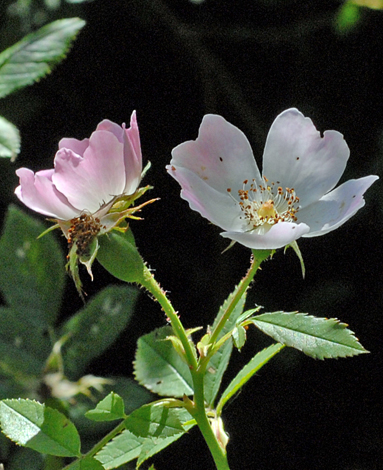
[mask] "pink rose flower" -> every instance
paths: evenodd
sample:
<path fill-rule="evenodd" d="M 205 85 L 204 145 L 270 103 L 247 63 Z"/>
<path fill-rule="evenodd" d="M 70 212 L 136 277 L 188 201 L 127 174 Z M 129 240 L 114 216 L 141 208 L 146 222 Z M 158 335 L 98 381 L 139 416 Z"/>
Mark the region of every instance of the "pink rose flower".
<path fill-rule="evenodd" d="M 103 230 L 110 229 L 116 218 L 106 215 L 113 205 L 121 196 L 134 194 L 141 180 L 142 162 L 139 133 L 135 111 L 131 117 L 130 128 L 126 129 L 124 124 L 120 126 L 108 120 L 103 120 L 89 138 L 80 141 L 73 138 L 64 138 L 59 143 L 59 149 L 55 156 L 53 169 L 35 172 L 26 168 L 20 168 L 16 172 L 20 179 L 20 185 L 16 188 L 15 193 L 20 200 L 29 208 L 39 213 L 58 220 L 64 232 L 68 225 L 59 221 L 67 222 L 85 214 L 99 219 Z"/>
<path fill-rule="evenodd" d="M 166 170 L 177 180 L 181 187 L 181 197 L 187 201 L 191 208 L 224 230 L 221 235 L 252 249 L 277 249 L 295 242 L 298 238 L 320 236 L 338 228 L 357 212 L 365 203 L 363 194 L 379 177 L 372 175 L 347 182 L 334 189 L 344 171 L 350 151 L 341 133 L 332 130 L 326 131 L 322 138 L 309 118 L 304 117 L 297 109 L 288 109 L 277 117 L 270 128 L 263 156 L 263 175 L 259 171 L 246 135 L 219 115 L 207 115 L 203 118 L 196 141 L 186 141 L 172 150 L 172 159 Z"/>

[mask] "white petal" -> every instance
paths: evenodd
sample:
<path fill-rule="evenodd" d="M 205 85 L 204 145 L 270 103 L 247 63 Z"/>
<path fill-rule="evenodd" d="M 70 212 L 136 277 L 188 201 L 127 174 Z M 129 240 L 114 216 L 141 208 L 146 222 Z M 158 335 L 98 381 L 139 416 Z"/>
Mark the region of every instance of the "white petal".
<path fill-rule="evenodd" d="M 297 212 L 298 220 L 310 226 L 310 232 L 302 236 L 313 237 L 323 235 L 339 227 L 354 215 L 365 203 L 363 196 L 365 192 L 379 177 L 371 175 L 366 177 L 355 180 L 349 180 L 334 190 L 324 196 L 318 201 L 307 207 Z"/>
<path fill-rule="evenodd" d="M 172 152 L 172 159 L 168 168 L 174 167 L 187 169 L 196 175 L 212 188 L 221 193 L 226 193 L 228 188 L 232 188 L 233 194 L 242 188 L 243 180 L 256 178 L 258 184 L 262 181 L 249 143 L 245 135 L 237 128 L 218 115 L 206 115 L 203 119 L 199 131 L 198 138 L 194 141 L 187 141 L 174 148 Z M 175 175 L 170 171 L 171 176 Z"/>
<path fill-rule="evenodd" d="M 241 230 L 243 223 L 240 218 L 242 214 L 239 204 L 231 197 L 227 191 L 220 192 L 213 188 L 196 174 L 192 171 L 185 168 L 168 166 L 167 168 L 169 172 L 178 182 L 182 186 L 181 197 L 187 201 L 192 209 L 198 212 L 214 224 L 226 230 Z"/>
<path fill-rule="evenodd" d="M 336 185 L 344 171 L 349 155 L 349 149 L 341 134 L 336 131 L 326 131 L 322 138 L 309 118 L 305 118 L 297 109 L 288 109 L 279 115 L 272 124 L 267 139 L 263 159 L 263 173 L 269 181 L 280 182 L 280 186 L 294 189 L 300 200 L 301 207 L 304 207 L 319 199 Z"/>
<path fill-rule="evenodd" d="M 221 233 L 221 236 L 236 241 L 249 248 L 256 249 L 277 249 L 285 246 L 300 238 L 302 236 L 309 231 L 309 227 L 303 223 L 299 224 L 285 222 L 281 222 L 272 226 L 272 227 L 266 234 L 257 234 L 256 231 L 250 232 L 225 232 Z"/>

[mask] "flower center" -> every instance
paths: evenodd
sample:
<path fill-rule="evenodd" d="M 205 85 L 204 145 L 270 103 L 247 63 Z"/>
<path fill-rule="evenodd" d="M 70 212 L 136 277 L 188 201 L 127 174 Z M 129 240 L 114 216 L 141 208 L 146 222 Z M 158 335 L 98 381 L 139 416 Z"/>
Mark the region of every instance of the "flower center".
<path fill-rule="evenodd" d="M 243 183 L 243 188 L 238 191 L 240 207 L 243 213 L 242 219 L 244 220 L 251 230 L 260 228 L 265 232 L 269 230 L 272 225 L 281 222 L 297 222 L 296 214 L 299 209 L 299 198 L 297 197 L 293 188 L 287 188 L 283 189 L 278 181 L 269 183 L 268 179 L 264 176 L 265 185 L 257 185 L 254 178 L 250 183 L 247 179 Z M 228 188 L 227 192 L 231 193 L 231 188 Z"/>
<path fill-rule="evenodd" d="M 68 231 L 68 240 L 69 251 L 75 243 L 77 245 L 76 253 L 79 257 L 89 255 L 88 250 L 89 246 L 94 239 L 100 231 L 102 227 L 99 219 L 87 214 L 83 214 L 77 218 L 71 219 L 71 226 Z"/>

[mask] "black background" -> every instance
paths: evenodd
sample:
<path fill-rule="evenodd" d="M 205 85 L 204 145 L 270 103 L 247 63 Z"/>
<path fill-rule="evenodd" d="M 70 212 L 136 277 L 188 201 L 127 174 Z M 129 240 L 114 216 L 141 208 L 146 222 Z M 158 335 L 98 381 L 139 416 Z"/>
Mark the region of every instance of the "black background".
<path fill-rule="evenodd" d="M 67 6 L 56 13 L 59 17 L 80 15 L 87 23 L 66 59 L 47 79 L 2 101 L 2 113 L 21 128 L 22 153 L 10 171 L 2 162 L 2 207 L 16 200 L 12 193 L 17 181 L 13 170 L 23 165 L 37 170 L 51 167 L 58 142 L 64 136 L 82 138 L 89 136 L 103 118 L 127 123 L 134 108 L 137 112 L 144 158 L 153 164 L 145 182 L 155 187 L 151 194 L 162 199 L 145 210 L 145 220 L 131 224 L 141 253 L 167 291 L 186 328 L 211 323 L 220 305 L 246 271 L 251 252 L 238 244 L 221 255 L 227 244 L 217 228 L 189 209 L 187 203 L 179 198 L 179 187 L 163 168 L 169 163 L 171 149 L 183 141 L 195 138 L 203 115 L 211 112 L 220 114 L 246 132 L 260 166 L 267 130 L 279 112 L 293 106 L 311 118 L 319 130 L 335 129 L 344 134 L 352 153 L 343 180 L 381 173 L 383 112 L 383 11 L 361 9 L 358 25 L 342 34 L 335 25 L 341 2 L 325 1 L 208 0 L 198 5 L 182 0 L 99 0 L 80 6 Z M 299 244 L 306 264 L 306 280 L 302 279 L 299 262 L 292 251 L 278 251 L 273 260 L 264 264 L 249 295 L 248 305 L 263 304 L 266 310 L 298 310 L 320 316 L 337 317 L 348 324 L 371 354 L 348 359 L 316 361 L 292 350 L 285 350 L 253 378 L 227 408 L 223 418 L 231 438 L 227 449 L 232 470 L 317 470 L 321 469 L 358 470 L 383 469 L 382 387 L 379 383 L 382 369 L 382 211 L 381 182 L 377 182 L 366 194 L 366 207 L 339 229 L 323 237 L 301 240 Z M 105 356 L 94 363 L 91 374 L 131 373 L 136 337 L 166 323 L 158 306 L 143 294 L 131 327 Z M 213 463 L 196 428 L 154 459 L 156 469 L 214 469 Z M 251 330 L 246 346 L 233 356 L 226 382 L 268 341 L 265 337 Z M 89 297 L 114 280 L 96 265 L 94 283 L 84 280 Z M 68 283 L 62 314 L 66 316 L 82 306 L 72 285 Z"/>

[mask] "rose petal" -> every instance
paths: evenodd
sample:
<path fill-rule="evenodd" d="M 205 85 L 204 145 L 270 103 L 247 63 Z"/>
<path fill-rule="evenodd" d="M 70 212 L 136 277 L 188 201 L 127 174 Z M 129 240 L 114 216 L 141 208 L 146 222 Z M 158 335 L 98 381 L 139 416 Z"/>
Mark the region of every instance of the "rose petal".
<path fill-rule="evenodd" d="M 176 168 L 171 166 L 167 167 L 168 171 L 178 182 L 182 186 L 181 197 L 189 202 L 191 209 L 198 211 L 202 216 L 225 230 L 241 230 L 243 223 L 240 217 L 242 212 L 238 203 L 230 196 L 228 192 L 222 193 L 213 188 L 192 171 L 185 168 L 179 167 Z"/>
<path fill-rule="evenodd" d="M 74 153 L 78 155 L 83 156 L 86 149 L 88 148 L 89 144 L 89 140 L 90 139 L 86 138 L 82 140 L 81 141 L 74 138 L 64 138 L 60 140 L 59 145 L 59 149 L 65 148 L 67 149 L 71 149 Z"/>
<path fill-rule="evenodd" d="M 310 232 L 302 236 L 313 237 L 323 235 L 339 227 L 354 215 L 365 203 L 363 196 L 365 192 L 379 177 L 371 175 L 366 177 L 354 180 L 349 180 L 334 190 L 324 196 L 318 201 L 298 212 L 298 220 L 306 224 L 310 227 Z"/>
<path fill-rule="evenodd" d="M 135 110 L 132 114 L 129 129 L 125 129 L 125 125 L 123 125 L 124 133 L 124 160 L 126 177 L 126 181 L 124 191 L 125 194 L 129 195 L 134 193 L 139 185 L 141 180 L 142 166 L 142 158 L 139 132 Z"/>
<path fill-rule="evenodd" d="M 15 172 L 20 179 L 20 184 L 15 191 L 16 196 L 29 208 L 46 216 L 65 220 L 69 220 L 78 216 L 80 212 L 68 202 L 67 198 L 63 194 L 58 191 L 52 182 L 51 178 L 54 170 L 44 170 L 36 173 L 26 168 L 20 168 Z"/>
<path fill-rule="evenodd" d="M 230 187 L 234 195 L 242 186 L 244 180 L 256 179 L 257 184 L 261 184 L 261 177 L 258 169 L 249 143 L 245 135 L 237 128 L 218 115 L 206 115 L 203 119 L 199 131 L 198 138 L 194 141 L 187 141 L 174 148 L 172 152 L 172 159 L 167 169 L 173 177 L 172 167 L 188 169 L 212 188 L 221 193 L 226 193 Z"/>
<path fill-rule="evenodd" d="M 280 182 L 281 186 L 294 189 L 301 202 L 301 208 L 309 205 L 320 198 L 336 185 L 344 171 L 349 155 L 349 149 L 341 134 L 336 131 L 326 131 L 322 138 L 310 119 L 304 117 L 297 109 L 288 109 L 279 115 L 272 124 L 267 139 L 263 159 L 263 174 L 271 181 Z"/>
<path fill-rule="evenodd" d="M 112 200 L 114 196 L 122 194 L 125 183 L 125 169 L 123 159 L 123 146 L 118 140 L 113 133 L 105 131 L 95 131 L 89 141 L 89 146 L 86 150 L 83 158 L 66 149 L 62 149 L 57 152 L 55 159 L 55 172 L 52 177 L 54 183 L 59 191 L 66 195 L 70 203 L 82 210 L 86 210 L 92 213 L 96 211 L 104 204 Z"/>
<path fill-rule="evenodd" d="M 303 223 L 297 224 L 285 222 L 281 222 L 272 226 L 268 232 L 263 234 L 259 234 L 255 231 L 251 232 L 225 232 L 221 233 L 221 236 L 236 241 L 249 248 L 254 249 L 277 249 L 285 246 L 300 238 L 309 231 L 309 227 Z"/>

